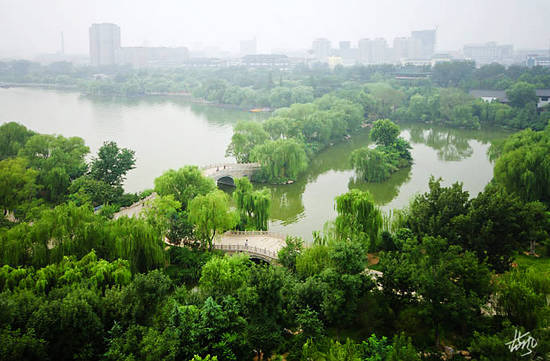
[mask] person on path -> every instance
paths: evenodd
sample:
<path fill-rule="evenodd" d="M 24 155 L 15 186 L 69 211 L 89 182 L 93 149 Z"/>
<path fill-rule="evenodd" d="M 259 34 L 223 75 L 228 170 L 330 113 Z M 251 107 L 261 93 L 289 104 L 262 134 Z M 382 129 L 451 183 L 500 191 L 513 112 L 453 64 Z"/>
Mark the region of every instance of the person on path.
<path fill-rule="evenodd" d="M 245 248 L 249 249 L 248 248 L 248 239 L 246 239 L 245 242 Z"/>

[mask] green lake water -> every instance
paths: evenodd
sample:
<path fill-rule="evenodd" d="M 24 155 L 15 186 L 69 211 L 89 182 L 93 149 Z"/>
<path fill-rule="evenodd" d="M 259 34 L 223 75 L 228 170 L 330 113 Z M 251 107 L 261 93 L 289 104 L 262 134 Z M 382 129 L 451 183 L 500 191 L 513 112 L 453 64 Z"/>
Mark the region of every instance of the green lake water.
<path fill-rule="evenodd" d="M 15 121 L 41 133 L 83 137 L 94 155 L 104 141 L 113 140 L 121 146 L 136 150 L 136 168 L 129 173 L 125 185 L 127 191 L 134 192 L 153 187 L 154 179 L 168 169 L 176 169 L 188 164 L 201 165 L 235 161 L 224 156 L 231 138 L 233 125 L 239 120 L 253 119 L 261 121 L 266 115 L 191 103 L 186 99 L 175 97 L 154 97 L 131 99 L 103 99 L 84 97 L 77 93 L 23 88 L 0 89 L 0 123 Z M 414 163 L 411 168 L 398 171 L 388 181 L 377 184 L 367 184 L 357 180 L 348 160 L 351 150 L 370 144 L 366 130 L 354 135 L 351 140 L 339 143 L 323 151 L 313 159 L 308 169 L 296 183 L 290 185 L 270 186 L 273 196 L 270 230 L 304 237 L 311 241 L 312 231 L 321 229 L 326 221 L 335 217 L 334 198 L 352 188 L 369 190 L 384 211 L 407 205 L 411 197 L 427 190 L 429 176 L 442 177 L 446 185 L 460 180 L 473 197 L 482 190 L 493 176 L 493 167 L 486 154 L 492 140 L 503 138 L 510 133 L 499 129 L 467 130 L 417 123 L 401 123 L 402 135 L 411 142 Z"/>

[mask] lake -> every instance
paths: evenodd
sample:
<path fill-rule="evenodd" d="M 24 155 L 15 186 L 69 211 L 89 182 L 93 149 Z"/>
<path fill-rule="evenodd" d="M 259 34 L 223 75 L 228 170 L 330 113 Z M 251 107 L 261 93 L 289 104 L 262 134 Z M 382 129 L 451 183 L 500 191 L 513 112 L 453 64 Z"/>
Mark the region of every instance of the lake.
<path fill-rule="evenodd" d="M 192 103 L 182 97 L 153 97 L 130 99 L 92 98 L 69 92 L 23 88 L 0 89 L 0 123 L 16 121 L 40 133 L 83 137 L 94 156 L 104 141 L 115 141 L 120 146 L 136 150 L 136 168 L 128 174 L 124 188 L 130 193 L 153 187 L 153 181 L 166 170 L 178 168 L 188 164 L 201 165 L 235 161 L 225 156 L 225 151 L 231 139 L 233 125 L 239 120 L 263 120 L 267 115 Z M 411 142 L 414 164 L 410 169 L 400 170 L 387 181 L 379 184 L 366 184 L 355 179 L 355 174 L 348 161 L 349 154 L 355 149 L 369 144 L 368 131 L 364 130 L 350 138 L 323 151 L 313 159 L 307 171 L 292 185 L 270 186 L 273 196 L 270 230 L 312 239 L 312 231 L 321 229 L 326 221 L 335 217 L 334 198 L 352 188 L 368 190 L 383 210 L 404 207 L 415 194 L 427 191 L 429 176 L 442 177 L 446 186 L 460 180 L 473 197 L 477 195 L 493 177 L 493 166 L 487 156 L 490 141 L 508 136 L 509 132 L 500 129 L 464 130 L 444 126 L 415 123 L 401 123 L 402 135 Z"/>

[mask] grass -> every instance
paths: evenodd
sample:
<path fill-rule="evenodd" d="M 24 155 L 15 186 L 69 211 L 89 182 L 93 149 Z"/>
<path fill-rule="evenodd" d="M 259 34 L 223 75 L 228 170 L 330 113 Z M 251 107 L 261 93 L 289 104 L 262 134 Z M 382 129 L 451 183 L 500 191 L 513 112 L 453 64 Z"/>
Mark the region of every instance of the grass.
<path fill-rule="evenodd" d="M 541 257 L 528 256 L 524 254 L 518 254 L 515 258 L 514 262 L 517 263 L 519 267 L 524 268 L 533 267 L 539 272 L 549 277 L 550 277 L 550 257 L 539 256 Z"/>

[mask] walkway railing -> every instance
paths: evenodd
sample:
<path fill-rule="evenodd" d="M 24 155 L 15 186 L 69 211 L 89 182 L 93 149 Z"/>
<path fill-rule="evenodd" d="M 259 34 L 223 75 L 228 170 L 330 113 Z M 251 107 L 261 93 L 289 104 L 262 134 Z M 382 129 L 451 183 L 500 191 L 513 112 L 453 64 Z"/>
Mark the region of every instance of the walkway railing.
<path fill-rule="evenodd" d="M 213 244 L 213 248 L 225 251 L 242 252 L 246 252 L 250 254 L 253 254 L 265 257 L 274 260 L 276 260 L 278 257 L 277 253 L 271 250 L 254 246 L 240 245 L 229 245 Z"/>
<path fill-rule="evenodd" d="M 222 235 L 226 235 L 230 236 L 232 235 L 239 236 L 266 236 L 279 239 L 286 240 L 286 235 L 279 233 L 267 231 L 239 231 L 231 230 L 226 232 Z"/>

